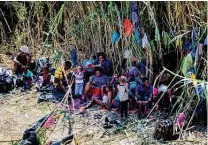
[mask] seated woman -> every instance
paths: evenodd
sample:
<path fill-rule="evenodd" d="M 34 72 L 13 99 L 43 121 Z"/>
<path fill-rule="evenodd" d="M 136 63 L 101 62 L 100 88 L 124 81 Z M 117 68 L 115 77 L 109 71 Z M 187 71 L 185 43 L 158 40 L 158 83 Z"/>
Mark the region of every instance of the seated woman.
<path fill-rule="evenodd" d="M 112 86 L 106 85 L 107 86 L 103 86 L 102 89 L 101 93 L 102 95 L 102 100 L 98 100 L 97 98 L 92 97 L 91 101 L 89 103 L 85 108 L 85 109 L 89 109 L 91 107 L 95 104 L 101 105 L 102 106 L 108 109 L 109 109 L 109 108 L 111 104 L 113 92 L 113 90 Z"/>
<path fill-rule="evenodd" d="M 26 46 L 24 45 L 20 48 L 20 52 L 14 59 L 14 68 L 15 74 L 19 75 L 23 74 L 24 68 L 22 68 L 27 66 L 27 68 L 30 68 L 31 60 L 31 56 L 29 50 L 30 49 Z"/>
<path fill-rule="evenodd" d="M 90 97 L 94 97 L 95 98 L 100 99 L 101 95 L 101 90 L 102 86 L 103 86 L 109 83 L 108 77 L 107 76 L 102 74 L 102 68 L 98 67 L 96 67 L 95 70 L 95 75 L 91 76 L 88 83 L 86 85 L 84 91 L 84 95 L 83 93 L 82 99 L 86 100 L 89 93 L 90 93 Z"/>
<path fill-rule="evenodd" d="M 99 104 L 100 102 L 102 93 L 101 88 L 109 83 L 108 77 L 102 74 L 102 69 L 100 67 L 96 67 L 98 68 L 95 68 L 95 75 L 91 76 L 89 81 L 86 85 L 84 91 L 84 93 L 82 97 L 83 101 L 85 101 L 90 98 L 92 103 L 92 99 L 94 103 L 95 102 Z"/>

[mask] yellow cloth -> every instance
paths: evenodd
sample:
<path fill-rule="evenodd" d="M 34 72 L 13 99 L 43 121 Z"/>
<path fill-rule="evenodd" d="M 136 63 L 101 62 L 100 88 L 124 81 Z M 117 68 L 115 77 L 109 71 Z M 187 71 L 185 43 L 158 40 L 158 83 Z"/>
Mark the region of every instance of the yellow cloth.
<path fill-rule="evenodd" d="M 190 77 L 192 80 L 196 80 L 196 75 L 192 73 L 190 76 Z"/>
<path fill-rule="evenodd" d="M 64 72 L 67 76 L 70 72 L 70 69 L 66 71 L 65 71 L 63 66 L 61 66 L 57 68 L 55 72 L 55 78 L 62 80 L 64 77 Z"/>

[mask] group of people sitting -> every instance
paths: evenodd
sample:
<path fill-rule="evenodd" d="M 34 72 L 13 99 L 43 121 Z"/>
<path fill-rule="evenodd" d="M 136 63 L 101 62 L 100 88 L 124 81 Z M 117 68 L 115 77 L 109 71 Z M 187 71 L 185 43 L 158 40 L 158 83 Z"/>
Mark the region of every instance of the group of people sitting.
<path fill-rule="evenodd" d="M 113 70 L 113 64 L 111 60 L 107 58 L 106 54 L 104 52 L 100 52 L 91 59 L 87 65 L 82 63 L 75 65 L 69 60 L 66 61 L 56 69 L 54 75 L 50 71 L 49 66 L 44 66 L 41 72 L 39 79 L 41 79 L 41 83 L 40 87 L 48 86 L 52 85 L 57 91 L 62 92 L 67 92 L 67 90 L 72 88 L 72 92 L 75 99 L 79 99 L 84 104 L 88 104 L 81 107 L 80 111 L 82 112 L 96 104 L 101 106 L 107 109 L 118 108 L 122 118 L 128 118 L 128 113 L 131 108 L 138 110 L 138 116 L 143 117 L 147 115 L 152 107 L 157 101 L 162 92 L 166 93 L 165 98 L 161 102 L 163 103 L 156 104 L 156 111 L 158 111 L 160 106 L 166 108 L 174 100 L 173 94 L 174 90 L 168 90 L 167 83 L 170 78 L 168 74 L 163 75 L 158 88 L 153 88 L 149 78 L 145 77 L 145 73 L 146 69 L 145 65 L 134 57 L 132 59 L 132 65 L 126 69 L 123 73 L 118 72 Z M 34 79 L 34 76 L 32 72 L 31 56 L 29 50 L 27 46 L 23 46 L 21 49 L 21 53 L 15 58 L 14 68 L 16 74 L 22 74 L 24 87 L 26 89 L 30 88 Z"/>
<path fill-rule="evenodd" d="M 69 88 L 66 87 L 73 83 L 73 90 L 74 98 L 79 99 L 83 103 L 87 102 L 87 105 L 83 106 L 80 110 L 82 112 L 96 104 L 108 109 L 116 108 L 120 108 L 121 117 L 127 118 L 128 114 L 129 106 L 132 106 L 132 108 L 138 108 L 139 116 L 143 116 L 147 115 L 154 100 L 158 100 L 153 97 L 153 87 L 147 77 L 145 77 L 145 65 L 141 62 L 139 62 L 136 58 L 132 58 L 132 66 L 127 69 L 123 74 L 113 70 L 113 65 L 110 59 L 107 58 L 105 53 L 99 52 L 90 64 L 84 66 L 82 64 L 72 67 L 73 65 L 70 61 L 66 61 L 63 67 L 59 67 L 55 72 L 55 78 L 54 82 L 57 90 L 66 92 Z"/>

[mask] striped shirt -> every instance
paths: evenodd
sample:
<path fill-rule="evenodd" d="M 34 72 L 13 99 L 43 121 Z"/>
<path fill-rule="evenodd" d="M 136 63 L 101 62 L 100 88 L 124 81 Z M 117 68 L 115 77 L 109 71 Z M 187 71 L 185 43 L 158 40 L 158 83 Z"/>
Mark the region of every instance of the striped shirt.
<path fill-rule="evenodd" d="M 75 76 L 75 83 L 78 84 L 83 84 L 84 82 L 83 77 L 84 79 L 83 73 L 81 71 L 80 73 L 76 73 L 72 74 Z"/>

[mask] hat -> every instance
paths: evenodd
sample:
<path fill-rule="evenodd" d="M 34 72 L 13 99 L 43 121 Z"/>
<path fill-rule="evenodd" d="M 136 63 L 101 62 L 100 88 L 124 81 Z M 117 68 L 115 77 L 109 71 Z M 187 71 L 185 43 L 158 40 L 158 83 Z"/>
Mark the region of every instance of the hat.
<path fill-rule="evenodd" d="M 27 54 L 30 54 L 29 49 L 26 45 L 22 45 L 24 46 L 21 46 L 20 51 Z"/>

